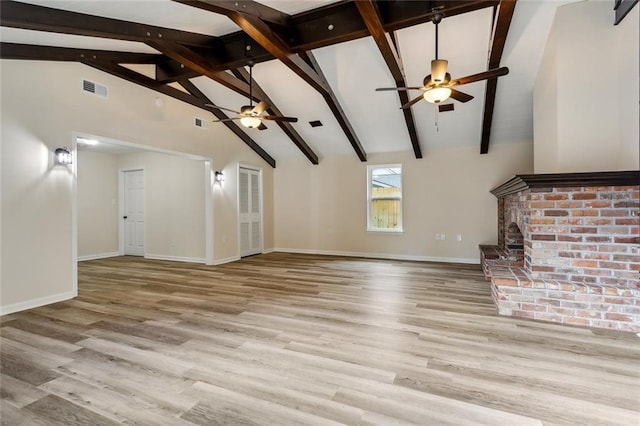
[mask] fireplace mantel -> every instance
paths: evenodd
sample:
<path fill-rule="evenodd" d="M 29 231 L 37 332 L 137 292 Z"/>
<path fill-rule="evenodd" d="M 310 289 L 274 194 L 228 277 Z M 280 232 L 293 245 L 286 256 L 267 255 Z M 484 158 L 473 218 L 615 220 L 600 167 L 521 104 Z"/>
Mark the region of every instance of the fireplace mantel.
<path fill-rule="evenodd" d="M 541 188 L 574 187 L 613 186 L 635 186 L 640 184 L 640 170 L 634 171 L 615 171 L 601 172 L 567 173 L 537 174 L 517 175 L 490 191 L 494 195 L 499 198 L 528 189 Z"/>

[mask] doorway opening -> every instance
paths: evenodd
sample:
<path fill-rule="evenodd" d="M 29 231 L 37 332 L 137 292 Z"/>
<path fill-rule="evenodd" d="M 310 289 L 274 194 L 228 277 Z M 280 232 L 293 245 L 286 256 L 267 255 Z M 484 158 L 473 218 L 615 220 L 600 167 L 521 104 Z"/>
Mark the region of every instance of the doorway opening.
<path fill-rule="evenodd" d="M 73 133 L 73 143 L 76 153 L 74 200 L 74 262 L 123 255 L 134 255 L 154 259 L 213 264 L 213 183 L 210 158 L 135 144 L 85 134 Z"/>

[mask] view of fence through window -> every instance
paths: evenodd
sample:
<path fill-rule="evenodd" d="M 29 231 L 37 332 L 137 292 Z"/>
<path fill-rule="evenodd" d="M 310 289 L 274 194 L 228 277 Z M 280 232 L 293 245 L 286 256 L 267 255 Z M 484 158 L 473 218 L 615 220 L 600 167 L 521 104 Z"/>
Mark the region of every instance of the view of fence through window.
<path fill-rule="evenodd" d="M 370 227 L 379 229 L 400 230 L 402 227 L 401 203 L 402 197 L 402 188 L 401 167 L 376 167 L 371 169 L 370 182 Z"/>

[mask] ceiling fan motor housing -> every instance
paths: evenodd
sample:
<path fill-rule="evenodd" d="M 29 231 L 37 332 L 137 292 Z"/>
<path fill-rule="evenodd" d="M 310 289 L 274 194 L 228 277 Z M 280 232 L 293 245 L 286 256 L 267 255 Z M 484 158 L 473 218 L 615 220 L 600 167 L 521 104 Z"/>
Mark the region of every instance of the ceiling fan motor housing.
<path fill-rule="evenodd" d="M 240 110 L 240 113 L 243 115 L 253 115 L 252 112 L 252 111 L 254 107 L 252 106 L 246 105 L 248 106 L 242 106 Z"/>
<path fill-rule="evenodd" d="M 431 74 L 427 75 L 424 79 L 423 81 L 423 85 L 424 87 L 428 87 L 440 85 L 446 85 L 451 82 L 451 77 L 450 73 L 446 72 L 443 81 L 439 82 L 436 82 L 432 81 Z"/>

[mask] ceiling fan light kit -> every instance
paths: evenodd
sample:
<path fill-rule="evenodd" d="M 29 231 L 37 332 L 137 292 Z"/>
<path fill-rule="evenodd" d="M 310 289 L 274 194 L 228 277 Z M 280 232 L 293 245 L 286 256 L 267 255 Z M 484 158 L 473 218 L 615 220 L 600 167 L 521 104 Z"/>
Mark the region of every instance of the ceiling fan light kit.
<path fill-rule="evenodd" d="M 431 103 L 435 103 L 435 104 L 443 102 L 449 98 L 452 92 L 451 88 L 443 87 L 434 87 L 424 92 L 423 96 L 425 100 Z"/>
<path fill-rule="evenodd" d="M 259 127 L 262 122 L 260 118 L 252 116 L 245 116 L 241 118 L 240 117 L 240 122 L 244 127 L 249 128 L 255 128 Z"/>

